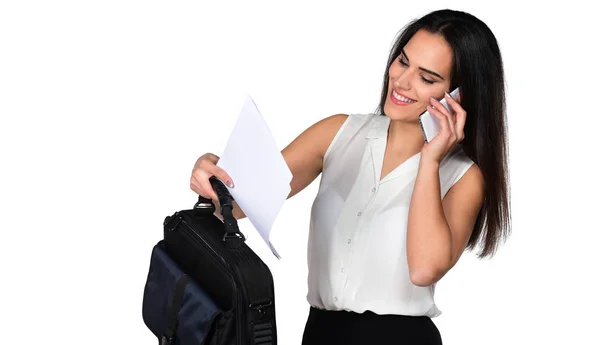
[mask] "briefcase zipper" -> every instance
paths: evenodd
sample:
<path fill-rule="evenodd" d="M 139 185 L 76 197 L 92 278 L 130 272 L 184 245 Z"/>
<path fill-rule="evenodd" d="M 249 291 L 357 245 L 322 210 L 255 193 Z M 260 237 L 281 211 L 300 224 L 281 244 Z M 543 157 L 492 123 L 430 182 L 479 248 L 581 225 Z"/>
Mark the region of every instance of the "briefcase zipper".
<path fill-rule="evenodd" d="M 217 257 L 220 265 L 224 268 L 226 269 L 230 269 L 230 267 L 227 263 L 214 249 L 209 243 L 194 231 L 191 227 L 184 219 L 180 218 L 181 223 L 187 231 L 186 232 L 192 234 L 194 238 L 198 239 L 204 247 L 208 249 L 212 252 L 213 256 Z"/>
<path fill-rule="evenodd" d="M 236 341 L 238 345 L 243 345 L 243 339 L 248 337 L 247 331 L 245 331 L 247 322 L 242 311 L 246 306 L 238 300 L 238 294 L 234 292 L 234 304 L 236 307 L 236 327 L 238 335 Z M 213 256 L 217 257 L 220 265 L 229 272 L 235 273 L 227 263 L 212 247 L 207 241 L 194 231 L 190 225 L 179 215 L 178 224 L 177 225 L 181 224 L 188 234 L 191 233 L 194 238 L 200 241 L 199 243 L 212 252 Z M 237 285 L 235 281 L 235 277 L 231 274 L 232 287 L 232 291 L 236 291 Z"/>

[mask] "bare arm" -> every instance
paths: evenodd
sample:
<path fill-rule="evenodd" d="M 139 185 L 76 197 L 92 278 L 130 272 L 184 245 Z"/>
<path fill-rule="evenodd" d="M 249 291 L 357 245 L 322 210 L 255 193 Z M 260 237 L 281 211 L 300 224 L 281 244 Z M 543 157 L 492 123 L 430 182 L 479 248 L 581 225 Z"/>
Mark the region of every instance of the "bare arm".
<path fill-rule="evenodd" d="M 407 256 L 411 281 L 418 286 L 427 286 L 436 283 L 456 264 L 464 250 L 470 236 L 478 214 L 482 206 L 484 199 L 485 182 L 478 166 L 474 164 L 465 174 L 448 192 L 443 200 L 440 197 L 439 164 L 421 161 L 410 206 L 407 239 Z"/>

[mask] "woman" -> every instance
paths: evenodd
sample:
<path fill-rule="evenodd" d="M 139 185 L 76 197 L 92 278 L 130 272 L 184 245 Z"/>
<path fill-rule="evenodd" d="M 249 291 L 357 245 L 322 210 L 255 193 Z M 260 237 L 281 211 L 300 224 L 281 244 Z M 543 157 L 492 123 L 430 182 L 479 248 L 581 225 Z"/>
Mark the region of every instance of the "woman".
<path fill-rule="evenodd" d="M 441 335 L 431 319 L 441 314 L 434 301 L 435 285 L 457 262 L 463 251 L 481 245 L 480 258 L 491 257 L 502 239 L 510 233 L 503 67 L 496 39 L 487 26 L 477 18 L 464 12 L 443 10 L 433 12 L 409 24 L 397 38 L 388 60 L 379 107 L 376 114 L 338 114 L 319 121 L 300 135 L 281 152 L 293 174 L 290 197 L 302 190 L 322 172 L 319 191 L 312 208 L 308 249 L 310 314 L 304 331 L 303 344 L 442 344 Z M 208 152 L 196 161 L 191 180 L 191 188 L 198 194 L 218 200 L 207 179 L 213 174 L 233 187 L 231 176 L 216 166 L 218 157 Z M 430 143 L 424 141 L 418 117 L 427 109 L 441 121 L 441 131 Z M 456 102 L 446 94 L 460 86 L 460 95 Z M 445 96 L 453 111 L 449 111 L 436 100 Z M 245 216 L 236 205 L 234 214 L 237 219 Z"/>

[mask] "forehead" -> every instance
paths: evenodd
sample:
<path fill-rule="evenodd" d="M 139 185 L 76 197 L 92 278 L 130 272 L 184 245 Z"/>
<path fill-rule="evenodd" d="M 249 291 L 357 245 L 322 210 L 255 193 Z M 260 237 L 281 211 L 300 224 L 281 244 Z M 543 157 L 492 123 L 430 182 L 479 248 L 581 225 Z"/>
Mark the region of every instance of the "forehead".
<path fill-rule="evenodd" d="M 419 30 L 407 43 L 404 48 L 407 56 L 410 60 L 410 64 L 437 72 L 444 77 L 449 76 L 452 68 L 452 49 L 446 41 L 441 35 L 431 33 L 425 30 Z"/>

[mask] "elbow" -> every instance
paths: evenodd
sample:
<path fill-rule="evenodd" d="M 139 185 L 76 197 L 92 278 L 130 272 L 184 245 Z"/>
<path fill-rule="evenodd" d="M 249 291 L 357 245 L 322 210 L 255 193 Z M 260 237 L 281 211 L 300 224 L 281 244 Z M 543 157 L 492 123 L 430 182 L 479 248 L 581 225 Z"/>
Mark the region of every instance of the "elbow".
<path fill-rule="evenodd" d="M 430 267 L 410 268 L 410 277 L 411 283 L 417 286 L 424 287 L 432 285 L 438 282 L 447 270 L 442 268 L 438 266 L 428 266 Z"/>
<path fill-rule="evenodd" d="M 419 271 L 414 270 L 416 271 L 411 271 L 410 275 L 410 279 L 412 284 L 420 287 L 425 287 L 429 286 L 433 284 L 437 281 L 434 277 L 434 275 L 429 272 L 425 270 L 417 270 Z"/>
<path fill-rule="evenodd" d="M 430 262 L 432 261 L 426 263 L 422 263 L 418 265 L 413 264 L 409 264 L 409 271 L 411 283 L 417 286 L 426 287 L 434 284 L 438 282 L 449 270 L 452 266 L 451 262 L 445 261 Z"/>

